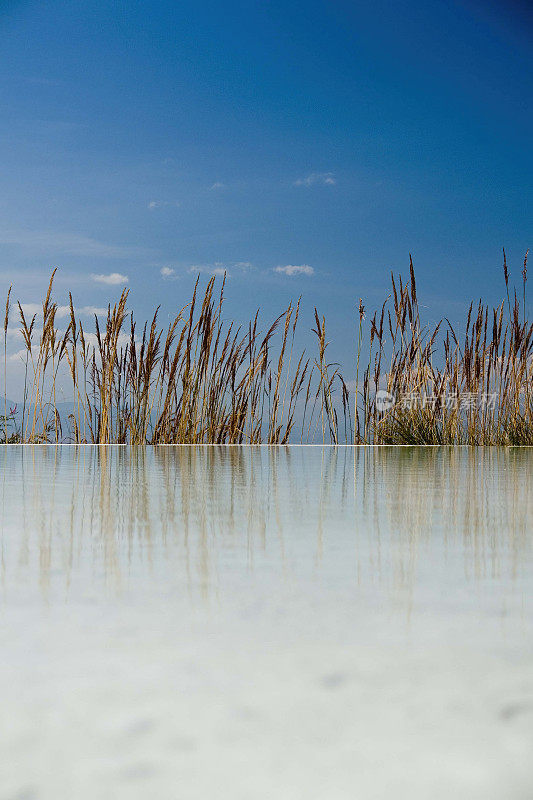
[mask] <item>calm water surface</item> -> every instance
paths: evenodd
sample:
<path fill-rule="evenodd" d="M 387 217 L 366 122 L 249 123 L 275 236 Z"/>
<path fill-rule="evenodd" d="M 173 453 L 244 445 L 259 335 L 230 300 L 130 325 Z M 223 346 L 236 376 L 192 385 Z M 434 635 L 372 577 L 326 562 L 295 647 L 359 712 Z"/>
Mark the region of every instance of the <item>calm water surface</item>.
<path fill-rule="evenodd" d="M 50 447 L 1 448 L 0 679 L 0 799 L 5 800 L 116 800 L 152 797 L 158 800 L 332 800 L 532 798 L 533 781 L 533 450 L 448 448 Z"/>

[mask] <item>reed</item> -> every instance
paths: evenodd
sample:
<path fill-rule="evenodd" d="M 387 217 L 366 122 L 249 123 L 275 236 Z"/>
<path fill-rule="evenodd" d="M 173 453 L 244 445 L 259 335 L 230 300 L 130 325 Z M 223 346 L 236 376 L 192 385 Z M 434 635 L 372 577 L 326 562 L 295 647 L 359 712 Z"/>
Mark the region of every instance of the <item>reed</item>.
<path fill-rule="evenodd" d="M 104 325 L 95 317 L 94 333 L 85 331 L 77 315 L 71 294 L 66 331 L 56 328 L 57 305 L 52 301 L 53 272 L 42 308 L 42 330 L 37 330 L 35 316 L 29 321 L 18 303 L 20 329 L 25 351 L 25 378 L 21 420 L 7 406 L 7 371 L 4 367 L 4 441 L 155 444 L 170 443 L 255 443 L 284 444 L 296 442 L 411 444 L 533 445 L 533 400 L 531 383 L 533 328 L 526 314 L 527 252 L 523 264 L 521 293 L 511 288 L 509 269 L 504 251 L 505 300 L 492 309 L 480 302 L 471 305 L 461 335 L 447 319 L 429 327 L 421 318 L 412 259 L 407 280 L 391 275 L 391 292 L 379 310 L 367 321 L 362 299 L 356 313 L 355 388 L 352 400 L 338 363 L 329 361 L 325 318 L 314 309 L 316 354 L 295 353 L 295 338 L 300 316 L 300 301 L 292 304 L 261 332 L 258 311 L 246 327 L 223 319 L 225 277 L 218 291 L 213 277 L 201 293 L 198 279 L 191 299 L 165 328 L 158 323 L 158 308 L 139 333 L 134 316 L 127 311 L 128 293 L 125 289 L 113 306 L 109 305 Z M 73 409 L 61 417 L 57 406 L 58 375 L 66 375 Z M 6 365 L 11 287 L 7 296 L 4 329 L 4 359 Z"/>
<path fill-rule="evenodd" d="M 10 285 L 7 294 L 5 309 L 4 328 L 4 442 L 7 443 L 8 439 L 7 428 L 8 424 L 7 405 L 7 334 L 9 321 L 10 301 L 10 297 L 12 289 Z"/>
<path fill-rule="evenodd" d="M 184 306 L 165 329 L 158 324 L 158 309 L 139 335 L 133 315 L 127 313 L 128 292 L 124 290 L 115 304 L 109 307 L 104 325 L 95 317 L 94 333 L 87 333 L 78 317 L 70 294 L 68 327 L 62 332 L 56 326 L 57 305 L 52 301 L 53 272 L 42 310 L 43 328 L 38 333 L 35 316 L 29 321 L 19 303 L 20 330 L 26 354 L 23 412 L 14 440 L 30 443 L 48 442 L 157 444 L 162 443 L 256 443 L 286 444 L 290 441 L 302 396 L 317 397 L 317 405 L 309 420 L 309 426 L 320 415 L 323 433 L 338 442 L 338 417 L 333 398 L 341 377 L 326 364 L 323 338 L 315 369 L 303 352 L 295 356 L 294 345 L 301 304 L 291 305 L 261 333 L 258 312 L 246 329 L 223 321 L 224 279 L 217 296 L 214 277 L 200 296 L 198 280 L 190 303 Z M 60 369 L 68 377 L 73 409 L 61 418 L 57 406 L 57 388 Z M 8 316 L 7 305 L 4 344 L 6 358 Z M 352 435 L 345 424 L 346 437 Z"/>
<path fill-rule="evenodd" d="M 420 314 L 414 269 L 411 259 L 409 281 L 392 276 L 392 295 L 371 319 L 370 350 L 376 348 L 365 374 L 361 401 L 364 417 L 365 440 L 383 444 L 406 444 L 533 445 L 533 404 L 531 380 L 533 337 L 533 325 L 526 319 L 527 252 L 522 272 L 522 310 L 516 289 L 510 291 L 508 266 L 505 252 L 503 265 L 506 299 L 491 309 L 480 301 L 470 305 L 462 335 L 446 319 L 432 327 L 423 325 Z M 387 408 L 379 403 L 379 390 L 386 392 Z"/>

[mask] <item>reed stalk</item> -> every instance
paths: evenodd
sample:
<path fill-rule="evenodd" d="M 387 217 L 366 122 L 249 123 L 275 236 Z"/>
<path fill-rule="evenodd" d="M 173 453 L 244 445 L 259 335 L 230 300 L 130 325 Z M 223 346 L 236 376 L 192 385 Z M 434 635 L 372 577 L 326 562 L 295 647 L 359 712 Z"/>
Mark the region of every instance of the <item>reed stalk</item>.
<path fill-rule="evenodd" d="M 7 414 L 7 334 L 9 321 L 10 301 L 10 297 L 12 289 L 12 285 L 10 285 L 7 294 L 5 310 L 4 329 L 4 441 L 7 445 L 8 440 L 7 429 L 7 423 L 8 419 Z"/>

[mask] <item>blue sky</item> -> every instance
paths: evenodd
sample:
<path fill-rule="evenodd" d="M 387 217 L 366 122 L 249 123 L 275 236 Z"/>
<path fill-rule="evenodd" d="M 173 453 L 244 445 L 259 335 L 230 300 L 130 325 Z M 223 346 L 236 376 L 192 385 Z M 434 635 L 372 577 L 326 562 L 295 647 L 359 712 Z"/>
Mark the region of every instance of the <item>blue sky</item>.
<path fill-rule="evenodd" d="M 524 252 L 531 243 L 531 91 L 533 23 L 528 3 L 466 0 L 447 2 L 223 2 L 51 2 L 4 2 L 0 4 L 1 96 L 0 289 L 14 283 L 14 295 L 29 304 L 39 301 L 52 267 L 58 266 L 57 299 L 63 303 L 70 288 L 79 307 L 101 307 L 116 296 L 126 275 L 131 292 L 131 306 L 143 317 L 161 302 L 163 319 L 187 301 L 196 273 L 228 270 L 227 314 L 246 318 L 261 304 L 268 319 L 301 293 L 309 326 L 314 304 L 329 317 L 333 353 L 345 363 L 351 358 L 355 307 L 361 295 L 371 308 L 387 295 L 390 269 L 405 271 L 412 251 L 427 319 L 458 318 L 473 296 L 495 301 L 502 295 L 501 248 L 505 245 L 518 280 Z"/>

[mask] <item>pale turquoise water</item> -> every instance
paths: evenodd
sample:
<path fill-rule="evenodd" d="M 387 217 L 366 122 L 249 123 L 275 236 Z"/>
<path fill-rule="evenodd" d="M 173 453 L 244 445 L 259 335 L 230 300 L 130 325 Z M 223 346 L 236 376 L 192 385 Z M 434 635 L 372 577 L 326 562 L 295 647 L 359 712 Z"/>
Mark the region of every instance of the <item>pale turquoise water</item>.
<path fill-rule="evenodd" d="M 0 675 L 4 689 L 0 735 L 0 798 L 114 798 L 329 798 L 530 798 L 533 792 L 533 451 L 522 449 L 415 448 L 83 447 L 4 447 L 0 452 L 2 474 Z"/>

